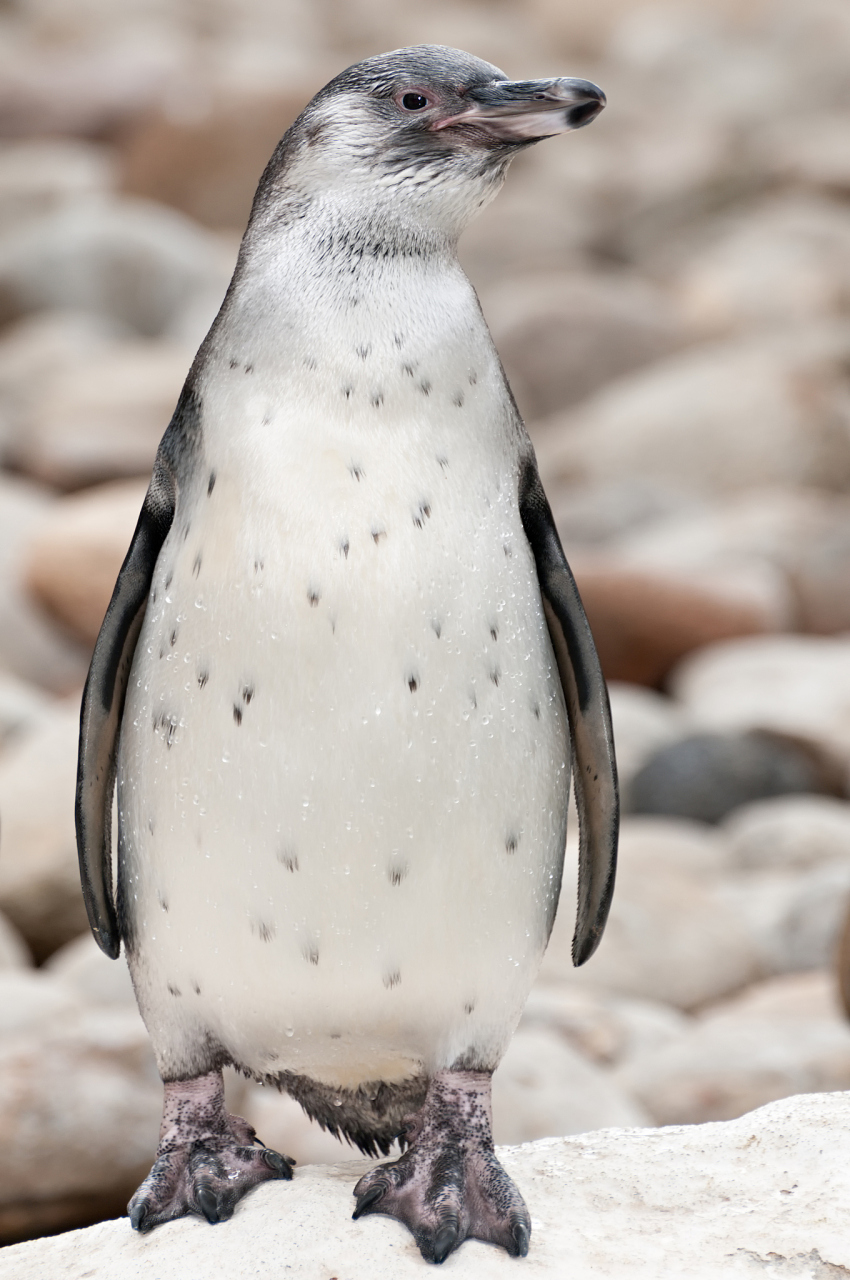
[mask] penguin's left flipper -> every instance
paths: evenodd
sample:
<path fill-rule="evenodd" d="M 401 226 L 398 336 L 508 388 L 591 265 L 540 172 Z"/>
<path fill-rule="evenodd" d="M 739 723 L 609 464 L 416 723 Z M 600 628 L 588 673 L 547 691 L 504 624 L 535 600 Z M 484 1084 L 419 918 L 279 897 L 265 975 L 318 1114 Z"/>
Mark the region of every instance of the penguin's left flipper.
<path fill-rule="evenodd" d="M 572 767 L 580 832 L 578 911 L 572 950 L 574 964 L 581 965 L 594 953 L 604 930 L 614 889 L 619 821 L 619 798 L 609 699 L 596 648 L 572 572 L 567 563 L 532 453 L 524 461 L 519 480 L 520 517 L 535 560 L 544 609 L 565 698 L 572 742 Z"/>
<path fill-rule="evenodd" d="M 129 550 L 124 560 L 96 643 L 82 699 L 75 816 L 79 862 L 84 899 L 92 932 L 101 949 L 113 959 L 120 951 L 120 933 L 112 889 L 111 816 L 119 732 L 131 666 L 144 615 L 157 558 L 173 521 L 177 490 L 165 436 Z"/>

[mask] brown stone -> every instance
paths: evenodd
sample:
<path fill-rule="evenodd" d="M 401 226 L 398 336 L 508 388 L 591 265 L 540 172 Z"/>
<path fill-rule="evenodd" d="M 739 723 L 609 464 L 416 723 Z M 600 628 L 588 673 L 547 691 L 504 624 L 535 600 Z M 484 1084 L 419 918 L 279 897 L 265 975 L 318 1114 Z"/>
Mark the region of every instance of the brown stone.
<path fill-rule="evenodd" d="M 120 568 L 130 543 L 147 487 L 147 481 L 124 481 L 109 484 L 63 499 L 54 506 L 29 543 L 25 557 L 24 578 L 29 592 L 42 608 L 80 639 L 92 645 L 96 638 Z"/>

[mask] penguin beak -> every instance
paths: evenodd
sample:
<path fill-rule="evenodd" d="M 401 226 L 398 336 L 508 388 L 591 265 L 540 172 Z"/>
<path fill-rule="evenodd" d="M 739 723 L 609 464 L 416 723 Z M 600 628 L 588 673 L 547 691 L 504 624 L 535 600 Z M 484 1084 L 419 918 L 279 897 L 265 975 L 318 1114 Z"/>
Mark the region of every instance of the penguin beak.
<path fill-rule="evenodd" d="M 606 96 L 599 87 L 588 81 L 571 78 L 559 78 L 547 80 L 514 82 L 498 81 L 471 89 L 465 95 L 469 105 L 460 113 L 436 122 L 432 127 L 437 130 L 456 125 L 471 125 L 496 139 L 506 142 L 526 142 L 581 128 L 594 120 L 606 104 Z"/>

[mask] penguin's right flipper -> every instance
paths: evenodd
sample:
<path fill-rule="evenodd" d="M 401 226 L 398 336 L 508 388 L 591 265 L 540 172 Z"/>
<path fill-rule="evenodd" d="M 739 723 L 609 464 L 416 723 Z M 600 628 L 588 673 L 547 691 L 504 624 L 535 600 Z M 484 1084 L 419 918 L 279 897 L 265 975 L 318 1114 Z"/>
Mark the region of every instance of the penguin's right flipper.
<path fill-rule="evenodd" d="M 120 932 L 114 900 L 112 878 L 111 821 L 118 741 L 128 680 L 157 558 L 174 519 L 176 488 L 167 434 L 158 454 L 150 484 L 128 552 L 121 569 L 94 650 L 82 700 L 75 815 L 78 853 L 83 894 L 92 932 L 100 948 L 113 959 L 120 951 Z"/>

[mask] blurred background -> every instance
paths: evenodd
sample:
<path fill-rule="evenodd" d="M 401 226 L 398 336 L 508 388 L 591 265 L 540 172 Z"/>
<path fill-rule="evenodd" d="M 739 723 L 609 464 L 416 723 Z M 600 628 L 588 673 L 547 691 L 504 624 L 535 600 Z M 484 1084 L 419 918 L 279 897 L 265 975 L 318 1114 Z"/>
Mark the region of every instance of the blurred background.
<path fill-rule="evenodd" d="M 850 1031 L 840 1001 L 838 950 L 850 889 L 850 12 L 847 0 L 715 0 L 650 7 L 632 0 L 84 0 L 1 0 L 0 18 L 0 1241 L 5 1243 L 117 1215 L 152 1163 L 162 1092 L 123 964 L 106 961 L 88 935 L 73 849 L 73 787 L 79 694 L 93 640 L 138 513 L 152 459 L 191 359 L 223 296 L 258 177 L 277 139 L 311 95 L 344 65 L 376 52 L 423 41 L 460 45 L 519 78 L 568 73 L 599 81 L 610 105 L 591 129 L 538 146 L 516 160 L 503 193 L 467 233 L 462 249 L 529 429 L 610 682 L 625 805 L 619 888 L 600 952 L 578 973 L 569 964 L 574 871 L 537 987 L 495 1084 L 496 1140 L 514 1142 L 613 1125 L 687 1123 L 729 1118 L 788 1093 L 850 1087 Z M 270 1144 L 306 1162 L 351 1154 L 305 1121 L 295 1104 L 233 1078 L 230 1099 Z"/>

